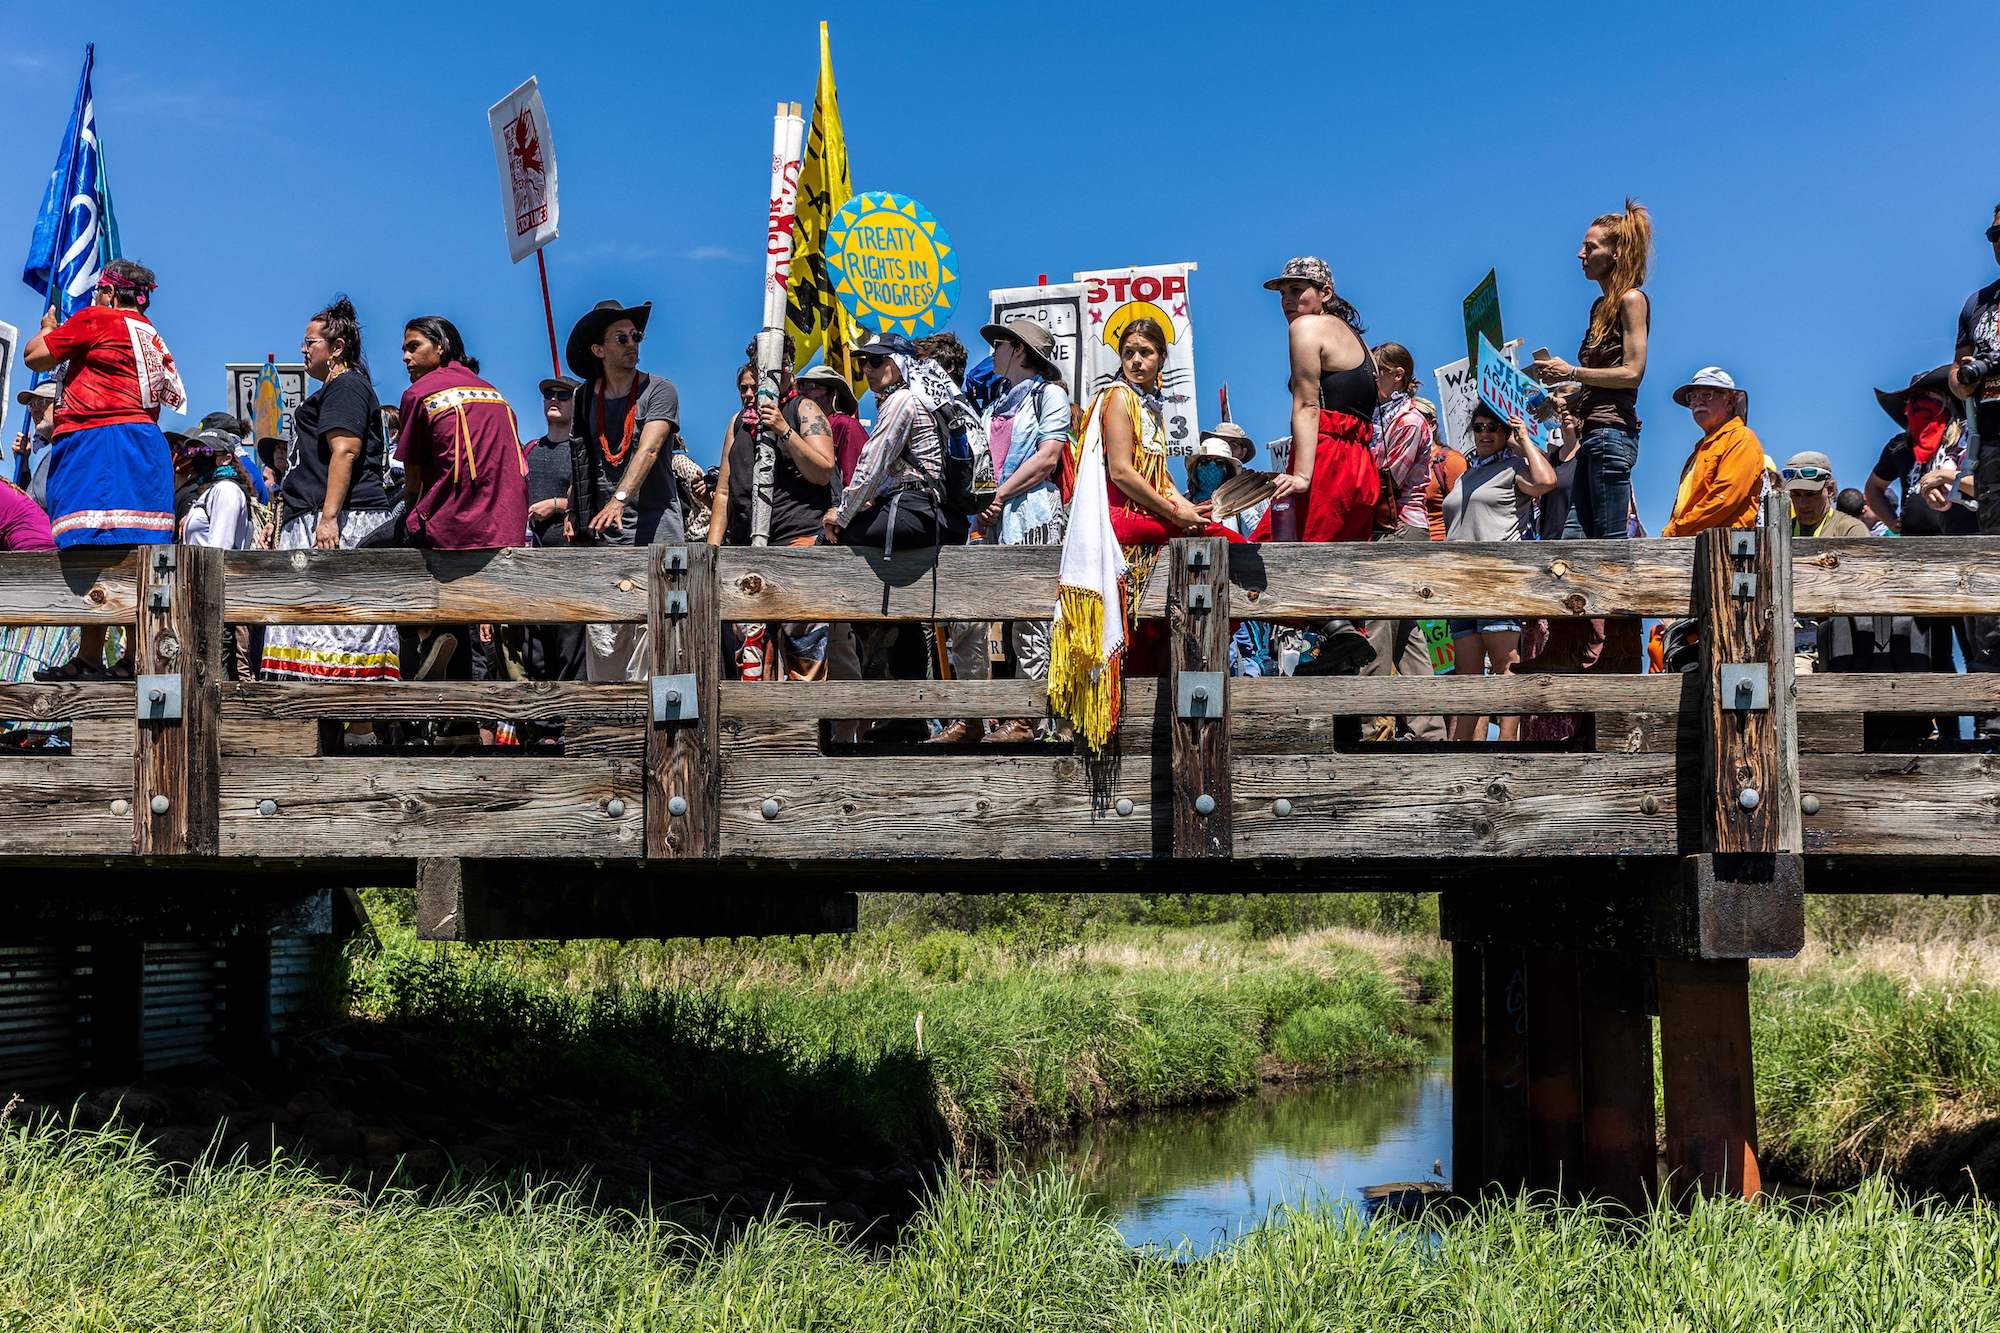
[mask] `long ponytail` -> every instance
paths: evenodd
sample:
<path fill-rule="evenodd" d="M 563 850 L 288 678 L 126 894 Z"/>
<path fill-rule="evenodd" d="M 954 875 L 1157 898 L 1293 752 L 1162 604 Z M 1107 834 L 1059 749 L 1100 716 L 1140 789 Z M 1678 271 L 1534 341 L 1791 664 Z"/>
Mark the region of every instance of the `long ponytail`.
<path fill-rule="evenodd" d="M 1617 324 L 1621 302 L 1625 294 L 1641 287 L 1646 280 L 1653 248 L 1653 230 L 1649 211 L 1635 199 L 1627 197 L 1622 213 L 1607 213 L 1596 218 L 1590 226 L 1603 229 L 1612 241 L 1615 255 L 1610 283 L 1602 298 L 1594 307 L 1586 341 L 1592 344 L 1602 343 L 1611 336 Z"/>

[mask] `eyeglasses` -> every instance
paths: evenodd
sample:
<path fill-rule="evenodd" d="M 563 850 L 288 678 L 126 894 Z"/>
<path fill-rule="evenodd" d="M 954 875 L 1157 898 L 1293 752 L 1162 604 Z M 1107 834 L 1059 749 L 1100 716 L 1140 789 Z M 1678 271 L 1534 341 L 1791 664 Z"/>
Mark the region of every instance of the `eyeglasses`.
<path fill-rule="evenodd" d="M 1820 482 L 1831 480 L 1833 476 L 1832 470 L 1812 465 L 1786 466 L 1781 469 L 1781 475 L 1784 480 L 1801 480 Z"/>
<path fill-rule="evenodd" d="M 1989 242 L 2000 242 L 2000 223 L 1995 224 L 1986 229 L 1985 236 Z"/>
<path fill-rule="evenodd" d="M 566 388 L 545 391 L 543 395 L 545 399 L 562 402 L 570 401 L 574 395 L 574 390 Z"/>
<path fill-rule="evenodd" d="M 640 332 L 625 333 L 621 332 L 611 336 L 611 341 L 621 346 L 630 345 L 637 345 L 642 342 L 645 335 Z"/>
<path fill-rule="evenodd" d="M 1504 429 L 1503 424 L 1487 418 L 1477 418 L 1471 424 L 1471 428 L 1474 432 L 1485 431 L 1499 431 Z"/>

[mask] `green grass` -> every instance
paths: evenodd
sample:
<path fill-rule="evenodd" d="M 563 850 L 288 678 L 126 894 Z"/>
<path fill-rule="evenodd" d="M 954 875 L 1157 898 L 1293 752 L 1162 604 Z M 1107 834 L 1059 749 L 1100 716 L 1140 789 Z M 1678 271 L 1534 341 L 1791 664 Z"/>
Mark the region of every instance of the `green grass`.
<path fill-rule="evenodd" d="M 406 927 L 388 925 L 381 954 L 354 958 L 350 978 L 356 1012 L 430 1034 L 458 1076 L 500 1092 L 546 1085 L 599 1102 L 671 1109 L 812 1140 L 869 1138 L 902 1150 L 951 1146 L 987 1156 L 1095 1115 L 1232 1097 L 1252 1090 L 1263 1073 L 1342 1077 L 1420 1062 L 1421 978 L 1397 985 L 1378 956 L 1322 937 L 1261 942 L 1230 929 L 1111 928 L 1090 944 L 1049 951 L 951 931 L 913 937 L 895 931 L 768 941 L 449 947 L 418 944 Z"/>
<path fill-rule="evenodd" d="M 842 1244 L 836 1234 L 782 1219 L 755 1223 L 730 1244 L 713 1244 L 658 1220 L 596 1210 L 587 1197 L 563 1189 L 479 1191 L 429 1205 L 393 1193 L 367 1202 L 286 1163 L 256 1169 L 208 1164 L 172 1174 L 126 1137 L 0 1128 L 0 1328 L 44 1330 L 453 1330 L 901 1330 L 1526 1329 L 1805 1330 L 1974 1329 L 2000 1326 L 2000 1217 L 1989 1204 L 1912 1204 L 1877 1182 L 1815 1211 L 1718 1203 L 1630 1222 L 1581 1209 L 1494 1203 L 1428 1231 L 1396 1223 L 1361 1227 L 1351 1212 L 1304 1209 L 1210 1258 L 1178 1264 L 1134 1256 L 1067 1178 L 1051 1175 L 948 1184 L 884 1258 Z"/>

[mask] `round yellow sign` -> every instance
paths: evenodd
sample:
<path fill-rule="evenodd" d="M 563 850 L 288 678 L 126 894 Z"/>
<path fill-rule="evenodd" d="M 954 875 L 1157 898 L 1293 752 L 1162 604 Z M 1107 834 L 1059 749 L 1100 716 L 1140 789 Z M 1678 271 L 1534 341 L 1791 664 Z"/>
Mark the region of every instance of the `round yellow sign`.
<path fill-rule="evenodd" d="M 958 284 L 951 241 L 933 216 L 917 201 L 888 192 L 877 191 L 853 197 L 837 212 L 828 232 L 828 263 L 839 274 L 835 290 L 856 321 L 879 332 L 899 331 L 909 336 L 934 330 L 946 321 L 956 299 Z"/>

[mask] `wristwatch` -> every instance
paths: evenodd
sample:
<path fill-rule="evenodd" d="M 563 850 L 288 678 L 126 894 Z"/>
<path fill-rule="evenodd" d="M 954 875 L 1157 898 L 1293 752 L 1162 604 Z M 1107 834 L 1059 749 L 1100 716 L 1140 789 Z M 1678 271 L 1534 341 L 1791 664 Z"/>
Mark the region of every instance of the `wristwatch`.
<path fill-rule="evenodd" d="M 614 500 L 621 504 L 629 502 L 629 495 L 624 489 L 614 490 Z"/>

